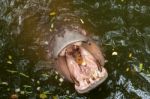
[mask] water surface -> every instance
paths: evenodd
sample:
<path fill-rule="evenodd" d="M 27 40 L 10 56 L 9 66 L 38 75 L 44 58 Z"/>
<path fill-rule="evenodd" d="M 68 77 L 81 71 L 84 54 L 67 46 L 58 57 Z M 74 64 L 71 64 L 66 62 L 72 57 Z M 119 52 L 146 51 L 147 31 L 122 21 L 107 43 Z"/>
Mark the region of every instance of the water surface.
<path fill-rule="evenodd" d="M 33 99 L 45 97 L 52 99 L 62 98 L 63 99 L 114 99 L 150 99 L 150 30 L 150 2 L 147 0 L 95 0 L 91 1 L 83 0 L 1 0 L 0 3 L 0 72 L 0 98 L 8 98 L 12 97 L 19 96 L 19 99 L 26 98 Z M 78 21 L 82 23 L 86 29 L 92 32 L 92 37 L 98 44 L 102 44 L 104 53 L 105 53 L 106 63 L 105 67 L 107 68 L 109 75 L 108 79 L 101 85 L 89 93 L 81 95 L 76 93 L 72 84 L 66 81 L 62 81 L 62 79 L 52 68 L 51 60 L 47 60 L 46 50 L 48 39 L 53 28 L 53 23 L 55 19 L 59 17 L 60 19 L 66 15 L 73 16 L 70 18 L 79 17 Z"/>

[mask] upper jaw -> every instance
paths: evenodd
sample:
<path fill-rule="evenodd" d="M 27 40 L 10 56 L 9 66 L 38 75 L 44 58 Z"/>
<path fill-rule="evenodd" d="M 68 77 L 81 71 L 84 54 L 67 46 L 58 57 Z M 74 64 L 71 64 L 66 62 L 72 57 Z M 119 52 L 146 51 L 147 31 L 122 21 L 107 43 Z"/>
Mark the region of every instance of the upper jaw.
<path fill-rule="evenodd" d="M 52 56 L 53 58 L 57 58 L 60 52 L 66 47 L 70 44 L 77 42 L 86 41 L 88 40 L 88 36 L 87 38 L 86 36 L 82 34 L 82 31 L 73 30 L 66 29 L 64 30 L 65 32 L 61 34 L 63 35 L 55 35 L 54 39 L 51 45 L 50 46 L 52 49 Z"/>

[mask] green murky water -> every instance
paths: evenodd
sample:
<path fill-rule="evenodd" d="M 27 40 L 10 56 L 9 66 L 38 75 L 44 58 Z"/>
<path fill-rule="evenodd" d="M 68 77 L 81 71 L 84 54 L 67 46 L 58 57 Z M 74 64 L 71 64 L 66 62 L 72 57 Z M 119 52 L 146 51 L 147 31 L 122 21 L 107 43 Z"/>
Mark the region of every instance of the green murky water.
<path fill-rule="evenodd" d="M 150 99 L 150 2 L 147 0 L 78 0 L 11 0 L 0 0 L 0 99 L 4 99 L 16 97 L 19 97 L 19 99 L 25 98 L 34 99 L 38 98 L 61 99 L 131 99 Z M 62 16 L 63 13 L 74 16 L 78 16 L 80 21 L 84 21 L 84 26 L 95 34 L 91 37 L 97 41 L 97 43 L 102 42 L 103 48 L 105 55 L 107 61 L 105 67 L 107 68 L 109 75 L 108 79 L 101 85 L 97 88 L 89 93 L 81 95 L 77 94 L 74 89 L 73 85 L 67 82 L 62 80 L 58 74 L 51 68 L 45 68 L 53 66 L 49 61 L 47 62 L 46 58 L 45 47 L 47 43 L 49 32 L 53 26 L 53 19 L 56 17 L 63 17 L 56 14 L 58 9 Z"/>

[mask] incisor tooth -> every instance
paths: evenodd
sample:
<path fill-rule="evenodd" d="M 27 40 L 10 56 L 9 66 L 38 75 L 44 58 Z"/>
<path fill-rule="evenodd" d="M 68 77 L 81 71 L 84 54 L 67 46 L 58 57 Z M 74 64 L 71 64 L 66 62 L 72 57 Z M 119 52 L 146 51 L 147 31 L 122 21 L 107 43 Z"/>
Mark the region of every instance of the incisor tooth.
<path fill-rule="evenodd" d="M 92 84 L 94 81 L 93 82 L 92 78 L 89 79 Z"/>
<path fill-rule="evenodd" d="M 95 70 L 93 74 L 93 75 L 95 78 L 99 76 L 98 73 L 100 71 L 96 70 Z"/>
<path fill-rule="evenodd" d="M 99 70 L 98 73 L 97 71 L 98 77 L 103 77 L 104 76 L 102 72 L 101 74 Z"/>
<path fill-rule="evenodd" d="M 88 84 L 85 78 L 83 81 L 83 82 L 85 85 L 89 85 Z"/>

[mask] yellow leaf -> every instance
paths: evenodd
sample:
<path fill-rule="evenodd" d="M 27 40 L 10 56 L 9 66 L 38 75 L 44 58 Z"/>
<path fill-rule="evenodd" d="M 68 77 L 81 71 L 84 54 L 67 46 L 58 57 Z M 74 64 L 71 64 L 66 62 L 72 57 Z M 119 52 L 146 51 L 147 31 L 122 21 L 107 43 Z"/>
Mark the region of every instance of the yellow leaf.
<path fill-rule="evenodd" d="M 129 70 L 129 68 L 126 68 L 127 73 Z"/>
<path fill-rule="evenodd" d="M 83 19 L 80 19 L 81 23 L 84 24 L 84 23 Z"/>
<path fill-rule="evenodd" d="M 12 57 L 11 54 L 10 56 L 9 54 L 8 59 L 10 59 L 11 61 Z"/>
<path fill-rule="evenodd" d="M 53 96 L 53 99 L 58 99 L 57 96 Z"/>
<path fill-rule="evenodd" d="M 112 56 L 114 56 L 118 55 L 118 53 L 114 51 L 112 54 Z"/>
<path fill-rule="evenodd" d="M 7 62 L 8 64 L 12 64 L 12 62 L 8 60 Z"/>
<path fill-rule="evenodd" d="M 139 68 L 141 72 L 143 68 L 143 64 L 141 63 L 140 62 L 139 67 Z"/>
<path fill-rule="evenodd" d="M 54 24 L 52 22 L 51 27 L 51 29 L 54 28 Z"/>
<path fill-rule="evenodd" d="M 40 84 L 40 81 L 38 79 L 37 84 Z"/>
<path fill-rule="evenodd" d="M 48 96 L 44 93 L 41 93 L 40 96 L 41 99 L 46 99 L 47 97 Z"/>
<path fill-rule="evenodd" d="M 132 56 L 132 53 L 129 53 L 129 58 L 133 57 Z"/>
<path fill-rule="evenodd" d="M 56 15 L 56 12 L 50 12 L 50 16 L 52 16 Z"/>

